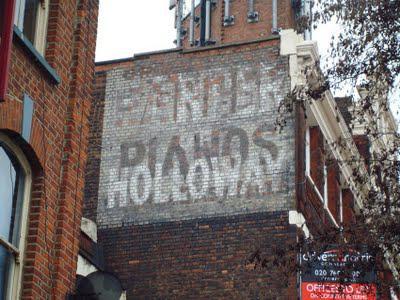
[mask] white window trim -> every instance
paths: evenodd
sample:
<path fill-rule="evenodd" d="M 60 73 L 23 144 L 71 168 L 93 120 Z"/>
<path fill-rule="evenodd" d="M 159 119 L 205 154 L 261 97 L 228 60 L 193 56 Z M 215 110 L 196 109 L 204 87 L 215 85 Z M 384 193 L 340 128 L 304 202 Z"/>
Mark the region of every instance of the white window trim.
<path fill-rule="evenodd" d="M 41 3 L 37 12 L 36 23 L 35 35 L 35 39 L 33 45 L 40 54 L 44 55 L 45 50 L 46 46 L 47 36 L 47 29 L 49 9 L 49 0 L 40 0 Z M 16 0 L 15 11 L 14 24 L 23 32 L 24 15 L 25 7 L 25 0 Z"/>
<path fill-rule="evenodd" d="M 327 166 L 325 161 L 324 163 L 323 171 L 324 181 L 324 193 L 323 200 L 324 206 L 328 208 L 329 198 L 328 200 L 329 195 L 328 190 L 328 171 Z"/>
<path fill-rule="evenodd" d="M 306 177 L 307 177 L 311 184 L 311 186 L 316 194 L 320 200 L 324 205 L 324 209 L 327 213 L 330 219 L 336 228 L 339 228 L 339 225 L 330 211 L 327 205 L 324 204 L 324 199 L 320 192 L 315 183 L 311 177 L 312 176 L 307 175 Z"/>
<path fill-rule="evenodd" d="M 32 179 L 32 172 L 28 161 L 20 148 L 14 144 L 12 140 L 6 135 L 0 132 L 0 141 L 5 144 L 12 153 L 18 160 L 19 163 L 25 174 L 23 200 L 21 215 L 21 223 L 19 239 L 18 255 L 13 254 L 16 258 L 11 268 L 10 280 L 8 282 L 6 299 L 19 299 L 21 294 L 22 282 L 22 271 L 24 263 L 24 256 L 26 245 L 26 240 L 30 202 Z"/>
<path fill-rule="evenodd" d="M 339 196 L 339 207 L 340 213 L 339 211 L 340 217 L 340 223 L 342 226 L 344 221 L 343 204 L 343 189 L 344 188 L 340 187 Z"/>
<path fill-rule="evenodd" d="M 306 132 L 306 137 L 305 144 L 306 142 L 305 149 L 305 169 L 306 175 L 310 177 L 311 159 L 311 154 L 310 135 L 310 127 L 307 127 Z"/>
<path fill-rule="evenodd" d="M 322 203 L 324 208 L 335 227 L 339 228 L 339 225 L 332 214 L 329 208 L 328 203 L 328 194 L 329 196 L 328 189 L 328 172 L 327 167 L 325 161 L 323 166 L 324 186 L 324 190 L 322 195 L 311 176 L 311 155 L 310 132 L 310 126 L 307 126 L 305 137 L 305 174 L 306 178 L 310 181 L 314 191 Z"/>

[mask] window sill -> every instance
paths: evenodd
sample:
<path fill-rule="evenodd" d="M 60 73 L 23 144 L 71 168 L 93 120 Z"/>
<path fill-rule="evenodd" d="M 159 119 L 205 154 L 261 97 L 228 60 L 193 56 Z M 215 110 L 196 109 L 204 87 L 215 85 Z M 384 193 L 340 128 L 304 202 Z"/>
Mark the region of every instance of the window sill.
<path fill-rule="evenodd" d="M 55 84 L 59 84 L 61 83 L 61 79 L 60 77 L 54 69 L 49 64 L 45 59 L 35 48 L 32 44 L 23 34 L 18 28 L 19 27 L 14 26 L 14 37 L 29 53 L 40 66 L 43 70 L 50 78 Z"/>

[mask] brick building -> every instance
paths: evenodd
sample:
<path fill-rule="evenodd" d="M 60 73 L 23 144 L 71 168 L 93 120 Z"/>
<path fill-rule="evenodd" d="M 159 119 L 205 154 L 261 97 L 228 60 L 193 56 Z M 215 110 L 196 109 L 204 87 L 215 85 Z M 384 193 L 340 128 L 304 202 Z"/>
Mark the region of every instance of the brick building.
<path fill-rule="evenodd" d="M 286 277 L 270 271 L 255 272 L 252 265 L 246 264 L 250 255 L 260 248 L 271 254 L 273 249 L 295 244 L 299 236 L 313 234 L 351 223 L 362 197 L 355 184 L 350 167 L 336 162 L 347 160 L 348 156 L 367 157 L 369 143 L 361 137 L 350 139 L 347 99 L 334 99 L 331 93 L 325 93 L 322 100 L 306 107 L 294 109 L 280 134 L 274 128 L 279 104 L 291 90 L 304 83 L 303 68 L 314 66 L 318 59 L 317 43 L 305 40 L 293 31 L 297 17 L 307 11 L 306 1 L 245 0 L 225 1 L 205 1 L 191 9 L 194 13 L 177 22 L 177 49 L 139 54 L 129 58 L 97 63 L 93 106 L 90 119 L 89 154 L 86 177 L 84 211 L 85 223 L 80 256 L 82 268 L 77 274 L 85 276 L 96 270 L 111 272 L 119 278 L 128 299 L 249 299 L 297 299 L 299 290 L 296 276 Z M 348 152 L 339 151 L 331 145 L 340 138 L 346 140 Z M 177 5 L 177 15 L 180 20 L 179 3 L 172 2 L 172 7 Z M 98 256 L 100 247 L 103 253 L 101 260 Z"/>
<path fill-rule="evenodd" d="M 74 289 L 82 209 L 84 178 L 84 169 L 87 157 L 87 142 L 89 130 L 88 118 L 90 112 L 97 24 L 98 0 L 68 0 L 64 1 L 42 0 L 7 0 L 0 3 L 0 62 L 0 234 L 0 299 L 63 299 Z"/>

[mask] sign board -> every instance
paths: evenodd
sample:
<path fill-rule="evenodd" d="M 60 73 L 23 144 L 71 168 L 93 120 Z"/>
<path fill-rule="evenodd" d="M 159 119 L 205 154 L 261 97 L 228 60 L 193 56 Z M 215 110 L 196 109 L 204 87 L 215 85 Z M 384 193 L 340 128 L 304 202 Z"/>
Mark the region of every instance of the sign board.
<path fill-rule="evenodd" d="M 351 284 L 329 283 L 307 282 L 302 282 L 301 286 L 302 300 L 329 299 L 335 299 L 358 300 L 376 300 L 376 288 L 375 284 Z"/>
<path fill-rule="evenodd" d="M 302 272 L 301 294 L 303 300 L 314 299 L 350 299 L 365 300 L 376 299 L 376 283 L 375 257 L 365 250 L 359 251 L 352 249 L 341 250 L 336 248 L 332 248 L 319 254 L 312 252 L 302 254 L 301 258 Z"/>
<path fill-rule="evenodd" d="M 97 219 L 99 226 L 123 226 L 127 224 L 143 224 L 270 211 L 289 210 L 294 200 L 294 157 L 295 153 L 293 124 L 289 119 L 287 125 L 280 134 L 274 130 L 278 105 L 290 89 L 286 58 L 281 58 L 271 49 L 251 50 L 251 54 L 230 54 L 214 57 L 212 61 L 208 57 L 176 58 L 171 54 L 162 67 L 149 60 L 138 60 L 132 68 L 110 70 L 107 74 L 99 192 L 98 214 Z"/>

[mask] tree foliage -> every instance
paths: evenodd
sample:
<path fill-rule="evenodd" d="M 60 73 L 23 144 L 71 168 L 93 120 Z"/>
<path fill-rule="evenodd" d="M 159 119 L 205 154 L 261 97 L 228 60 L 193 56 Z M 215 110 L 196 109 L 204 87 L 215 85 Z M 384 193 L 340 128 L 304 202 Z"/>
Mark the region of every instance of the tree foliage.
<path fill-rule="evenodd" d="M 351 134 L 355 126 L 361 127 L 370 144 L 370 157 L 367 162 L 359 156 L 353 154 L 348 161 L 339 161 L 338 165 L 347 165 L 351 167 L 353 176 L 360 191 L 364 190 L 363 204 L 357 218 L 357 223 L 350 228 L 342 228 L 321 236 L 314 236 L 312 243 L 323 247 L 328 244 L 364 244 L 377 253 L 383 265 L 388 265 L 394 276 L 394 282 L 387 282 L 387 285 L 400 287 L 400 166 L 399 162 L 400 152 L 400 137 L 391 119 L 390 102 L 396 107 L 400 106 L 399 92 L 400 56 L 400 0 L 320 0 L 314 7 L 313 16 L 305 22 L 303 17 L 299 22 L 299 31 L 315 29 L 319 24 L 333 22 L 339 24 L 341 31 L 336 37 L 332 37 L 329 59 L 323 68 L 319 66 L 309 66 L 303 70 L 306 83 L 290 92 L 281 104 L 277 121 L 277 127 L 284 126 L 288 115 L 299 104 L 304 110 L 309 103 L 320 101 L 326 91 L 350 86 L 355 88 L 356 92 L 348 95 L 352 100 L 352 124 L 349 129 Z M 330 146 L 341 151 L 348 151 L 348 144 L 342 138 Z M 308 80 L 310 70 L 317 68 L 320 72 L 317 80 Z M 369 172 L 363 172 L 359 165 L 367 163 Z M 352 136 L 347 137 L 352 140 Z"/>

